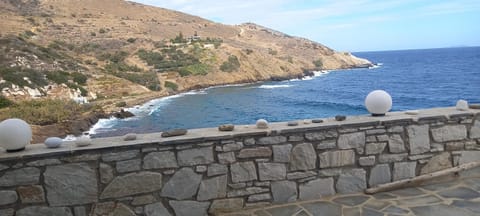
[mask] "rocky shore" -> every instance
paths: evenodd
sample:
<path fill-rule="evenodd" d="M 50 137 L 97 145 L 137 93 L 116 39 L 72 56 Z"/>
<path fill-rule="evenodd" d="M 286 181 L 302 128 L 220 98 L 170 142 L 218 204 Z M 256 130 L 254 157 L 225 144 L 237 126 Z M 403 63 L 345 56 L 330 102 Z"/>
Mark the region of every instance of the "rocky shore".
<path fill-rule="evenodd" d="M 54 136 L 59 137 L 65 137 L 68 135 L 78 136 L 87 131 L 97 123 L 101 119 L 113 117 L 121 119 L 126 118 L 133 117 L 134 114 L 125 110 L 124 108 L 140 105 L 152 100 L 164 97 L 183 93 L 191 91 L 205 89 L 211 87 L 226 85 L 245 84 L 268 81 L 281 81 L 315 76 L 314 70 L 304 70 L 303 72 L 296 75 L 292 74 L 281 76 L 272 76 L 268 79 L 256 80 L 258 81 L 243 80 L 235 82 L 222 82 L 214 84 L 205 84 L 186 87 L 179 91 L 169 92 L 151 92 L 146 94 L 127 97 L 121 99 L 109 100 L 107 104 L 104 100 L 101 105 L 104 111 L 98 112 L 94 112 L 83 115 L 77 119 L 70 121 L 56 124 L 39 126 L 40 125 L 32 125 L 33 133 L 33 139 L 32 143 L 42 143 L 46 138 Z M 374 64 L 363 64 L 346 69 L 367 68 L 373 66 Z M 126 106 L 121 108 L 114 106 L 120 101 L 125 102 Z"/>

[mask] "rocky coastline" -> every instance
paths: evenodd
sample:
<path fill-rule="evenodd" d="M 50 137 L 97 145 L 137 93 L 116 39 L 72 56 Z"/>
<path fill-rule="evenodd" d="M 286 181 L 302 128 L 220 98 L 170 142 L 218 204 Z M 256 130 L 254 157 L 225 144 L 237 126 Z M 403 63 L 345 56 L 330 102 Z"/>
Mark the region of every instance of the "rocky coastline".
<path fill-rule="evenodd" d="M 244 81 L 229 83 L 221 83 L 214 85 L 198 85 L 187 88 L 181 91 L 176 91 L 171 93 L 165 94 L 150 94 L 139 96 L 140 97 L 130 98 L 125 100 L 127 105 L 126 108 L 141 105 L 146 103 L 152 100 L 158 99 L 169 96 L 172 96 L 192 91 L 196 91 L 214 87 L 230 85 L 243 85 L 269 81 L 282 81 L 294 79 L 302 79 L 307 77 L 311 77 L 315 76 L 315 71 L 319 71 L 316 68 L 311 70 L 304 70 L 301 75 L 273 76 L 269 80 L 248 81 Z M 98 118 L 87 118 L 79 120 L 78 123 L 74 123 L 74 125 L 79 125 L 82 127 L 75 127 L 74 126 L 75 130 L 69 130 L 76 133 L 70 133 L 76 135 L 81 134 L 86 131 L 87 131 L 97 123 L 99 119 L 105 118 L 107 119 L 113 117 L 121 119 L 126 118 L 132 117 L 135 115 L 130 112 L 125 110 L 124 108 L 121 109 L 109 107 L 105 109 L 110 111 L 103 115 L 97 115 Z M 364 64 L 357 66 L 345 69 L 355 69 L 368 68 L 376 65 L 374 64 Z M 337 70 L 342 70 L 340 69 L 334 69 Z"/>
<path fill-rule="evenodd" d="M 268 79 L 262 80 L 243 80 L 235 82 L 229 82 L 213 84 L 197 85 L 184 88 L 180 91 L 166 92 L 153 92 L 149 94 L 140 95 L 122 99 L 126 104 L 126 106 L 120 108 L 113 105 L 120 101 L 112 101 L 107 105 L 103 105 L 103 111 L 98 111 L 85 114 L 74 120 L 48 125 L 33 125 L 33 138 L 32 143 L 42 143 L 46 138 L 54 136 L 57 137 L 65 137 L 69 135 L 79 136 L 92 128 L 101 119 L 107 119 L 113 117 L 121 119 L 126 118 L 133 117 L 134 114 L 126 110 L 126 108 L 140 105 L 152 100 L 175 95 L 191 91 L 195 91 L 218 86 L 229 85 L 251 84 L 260 82 L 271 81 L 282 81 L 294 79 L 302 79 L 302 78 L 315 76 L 314 72 L 319 70 L 317 69 L 311 69 L 309 70 L 303 70 L 303 72 L 299 74 L 293 74 L 282 76 L 272 76 Z M 376 65 L 371 63 L 369 64 L 362 64 L 354 67 L 334 69 L 334 70 L 367 68 Z"/>

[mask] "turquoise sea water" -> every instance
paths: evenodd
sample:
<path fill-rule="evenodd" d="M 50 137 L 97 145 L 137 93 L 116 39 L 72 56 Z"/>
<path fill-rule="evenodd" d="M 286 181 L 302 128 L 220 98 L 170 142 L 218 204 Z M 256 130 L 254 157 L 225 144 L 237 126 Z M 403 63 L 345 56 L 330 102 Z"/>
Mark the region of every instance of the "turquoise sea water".
<path fill-rule="evenodd" d="M 139 133 L 156 132 L 176 128 L 216 127 L 223 123 L 244 124 L 254 124 L 257 119 L 263 118 L 271 122 L 327 117 L 338 115 L 346 115 L 367 114 L 364 104 L 364 98 L 371 90 L 382 89 L 390 93 L 393 99 L 393 111 L 438 107 L 454 106 L 457 100 L 463 99 L 473 103 L 480 103 L 480 47 L 454 48 L 418 50 L 369 52 L 353 53 L 357 56 L 368 59 L 376 63 L 380 63 L 379 67 L 367 69 L 339 70 L 322 73 L 318 72 L 315 77 L 305 79 L 234 86 L 216 87 L 155 100 L 130 109 L 137 116 L 133 118 L 121 120 L 114 119 L 102 120 L 91 130 L 96 136 L 106 136 L 121 135 L 131 132 Z"/>

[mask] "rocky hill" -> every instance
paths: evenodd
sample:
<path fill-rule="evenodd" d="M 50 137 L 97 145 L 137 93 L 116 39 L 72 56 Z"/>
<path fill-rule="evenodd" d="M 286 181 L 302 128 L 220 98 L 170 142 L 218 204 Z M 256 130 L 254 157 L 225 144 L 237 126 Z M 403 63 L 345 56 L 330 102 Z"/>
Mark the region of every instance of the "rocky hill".
<path fill-rule="evenodd" d="M 0 0 L 0 51 L 0 92 L 0 107 L 2 98 L 13 101 L 19 101 L 34 98 L 54 98 L 73 99 L 79 102 L 94 101 L 109 110 L 142 102 L 148 99 L 177 93 L 183 91 L 216 85 L 251 82 L 266 80 L 279 80 L 304 76 L 312 70 L 363 67 L 371 65 L 369 61 L 357 58 L 349 53 L 337 52 L 319 43 L 302 38 L 295 37 L 252 23 L 237 25 L 225 25 L 179 12 L 121 0 Z"/>
<path fill-rule="evenodd" d="M 5 52 L 0 58 L 2 70 L 14 69 L 16 74 L 37 72 L 41 74 L 62 71 L 68 73 L 60 80 L 55 80 L 53 75 L 47 76 L 45 80 L 27 85 L 7 79 L 2 71 L 2 92 L 10 97 L 22 96 L 18 90 L 25 86 L 32 89 L 23 93 L 33 97 L 52 95 L 67 95 L 71 97 L 78 97 L 82 94 L 90 99 L 126 97 L 130 95 L 150 94 L 154 90 L 164 94 L 213 85 L 246 82 L 302 76 L 305 69 L 333 69 L 363 66 L 370 63 L 346 53 L 340 53 L 313 41 L 288 35 L 251 23 L 233 26 L 216 23 L 194 16 L 170 10 L 119 0 L 28 0 L 0 0 L 1 19 L 0 28 L 1 37 L 0 46 Z M 71 82 L 75 71 L 88 77 L 85 83 Z M 69 94 L 65 94 L 64 89 L 75 89 Z M 31 80 L 33 75 L 23 75 Z"/>

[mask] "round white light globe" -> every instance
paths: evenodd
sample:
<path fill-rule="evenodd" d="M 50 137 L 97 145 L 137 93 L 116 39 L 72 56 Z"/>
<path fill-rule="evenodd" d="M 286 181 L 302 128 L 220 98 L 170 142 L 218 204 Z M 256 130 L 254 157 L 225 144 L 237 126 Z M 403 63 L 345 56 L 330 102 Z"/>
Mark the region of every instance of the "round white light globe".
<path fill-rule="evenodd" d="M 259 129 L 267 129 L 268 127 L 268 121 L 264 119 L 258 119 L 256 123 L 256 127 Z"/>
<path fill-rule="evenodd" d="M 392 99 L 390 95 L 386 92 L 382 90 L 375 90 L 371 92 L 370 92 L 365 99 L 365 105 L 367 109 L 372 115 L 377 116 L 382 116 L 390 110 L 392 106 Z"/>
<path fill-rule="evenodd" d="M 32 131 L 30 125 L 21 119 L 13 119 L 9 119 L 5 120 L 0 123 L 0 146 L 7 150 L 7 152 L 11 152 L 23 150 L 26 145 L 30 144 L 32 137 Z"/>

